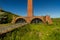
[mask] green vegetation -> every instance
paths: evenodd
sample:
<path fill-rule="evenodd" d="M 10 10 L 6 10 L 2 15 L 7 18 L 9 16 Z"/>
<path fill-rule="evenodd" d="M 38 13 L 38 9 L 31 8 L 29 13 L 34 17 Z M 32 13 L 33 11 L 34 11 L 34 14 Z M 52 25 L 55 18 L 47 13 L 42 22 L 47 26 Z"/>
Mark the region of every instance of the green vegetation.
<path fill-rule="evenodd" d="M 0 35 L 0 40 L 60 40 L 60 20 L 59 22 L 60 18 L 59 20 L 55 19 L 51 19 L 53 20 L 53 24 L 51 25 L 45 24 L 39 23 L 41 24 L 28 24 L 22 27 L 16 29 L 12 31 L 2 35 Z"/>
<path fill-rule="evenodd" d="M 7 18 L 8 23 L 10 23 L 13 17 L 14 16 L 18 17 L 18 15 L 16 15 L 10 12 L 4 12 L 6 13 L 2 16 L 6 16 L 5 15 L 9 18 Z"/>
<path fill-rule="evenodd" d="M 4 24 L 9 23 L 12 21 L 13 17 L 14 16 L 18 17 L 18 15 L 13 14 L 13 13 L 2 10 L 0 10 L 0 24 L 2 24 L 6 23 Z"/>

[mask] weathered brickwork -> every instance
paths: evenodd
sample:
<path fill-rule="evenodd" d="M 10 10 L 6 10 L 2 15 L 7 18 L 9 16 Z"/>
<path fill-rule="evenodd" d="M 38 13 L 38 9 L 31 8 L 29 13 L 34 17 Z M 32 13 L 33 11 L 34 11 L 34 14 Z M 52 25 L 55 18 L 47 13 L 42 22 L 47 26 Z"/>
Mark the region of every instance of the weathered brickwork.
<path fill-rule="evenodd" d="M 27 23 L 31 23 L 32 20 L 36 18 L 40 18 L 38 19 L 42 20 L 43 23 L 49 22 L 47 23 L 52 24 L 52 20 L 51 20 L 50 16 L 35 16 L 33 15 L 33 11 L 32 0 L 28 0 L 28 4 L 27 11 L 27 16 L 25 17 L 20 16 L 22 17 L 13 17 L 12 23 L 15 23 L 17 19 L 18 20 L 20 18 L 24 19 Z"/>

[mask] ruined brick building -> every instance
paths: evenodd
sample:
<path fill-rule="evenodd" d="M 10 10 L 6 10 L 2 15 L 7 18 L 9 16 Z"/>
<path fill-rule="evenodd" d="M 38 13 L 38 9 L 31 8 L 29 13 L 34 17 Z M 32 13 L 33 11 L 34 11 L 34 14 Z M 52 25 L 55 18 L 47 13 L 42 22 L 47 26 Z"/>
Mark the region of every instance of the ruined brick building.
<path fill-rule="evenodd" d="M 25 16 L 15 17 L 13 17 L 13 19 L 11 23 L 40 23 L 40 22 L 44 23 L 49 22 L 47 23 L 52 24 L 52 20 L 51 20 L 50 16 L 46 15 L 48 16 L 34 16 L 33 13 L 33 9 L 32 0 L 28 0 L 28 4 L 27 11 L 27 16 L 23 17 Z"/>

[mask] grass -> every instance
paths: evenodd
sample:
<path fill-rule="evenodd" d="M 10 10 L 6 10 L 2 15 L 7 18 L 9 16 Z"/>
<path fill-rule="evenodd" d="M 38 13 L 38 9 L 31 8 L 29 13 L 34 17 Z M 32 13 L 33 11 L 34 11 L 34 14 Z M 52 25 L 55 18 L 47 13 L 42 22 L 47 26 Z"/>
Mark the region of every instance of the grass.
<path fill-rule="evenodd" d="M 60 21 L 57 21 L 57 19 L 51 19 L 53 20 L 53 24 L 52 25 L 44 24 L 40 23 L 42 24 L 28 24 L 20 28 L 18 28 L 12 31 L 2 35 L 0 35 L 0 40 L 60 40 Z M 60 20 L 60 19 L 59 18 L 59 20 Z"/>

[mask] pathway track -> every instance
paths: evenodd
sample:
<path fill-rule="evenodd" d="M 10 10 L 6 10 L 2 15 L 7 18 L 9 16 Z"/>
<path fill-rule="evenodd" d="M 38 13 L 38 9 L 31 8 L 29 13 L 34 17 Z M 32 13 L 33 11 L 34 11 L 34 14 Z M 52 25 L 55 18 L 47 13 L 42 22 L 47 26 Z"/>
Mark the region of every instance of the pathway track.
<path fill-rule="evenodd" d="M 19 28 L 17 27 L 21 27 L 27 24 L 28 23 L 19 24 L 21 23 L 17 24 L 13 24 L 9 26 L 1 27 L 0 28 L 0 34 L 6 33 L 13 30 L 14 29 Z"/>

